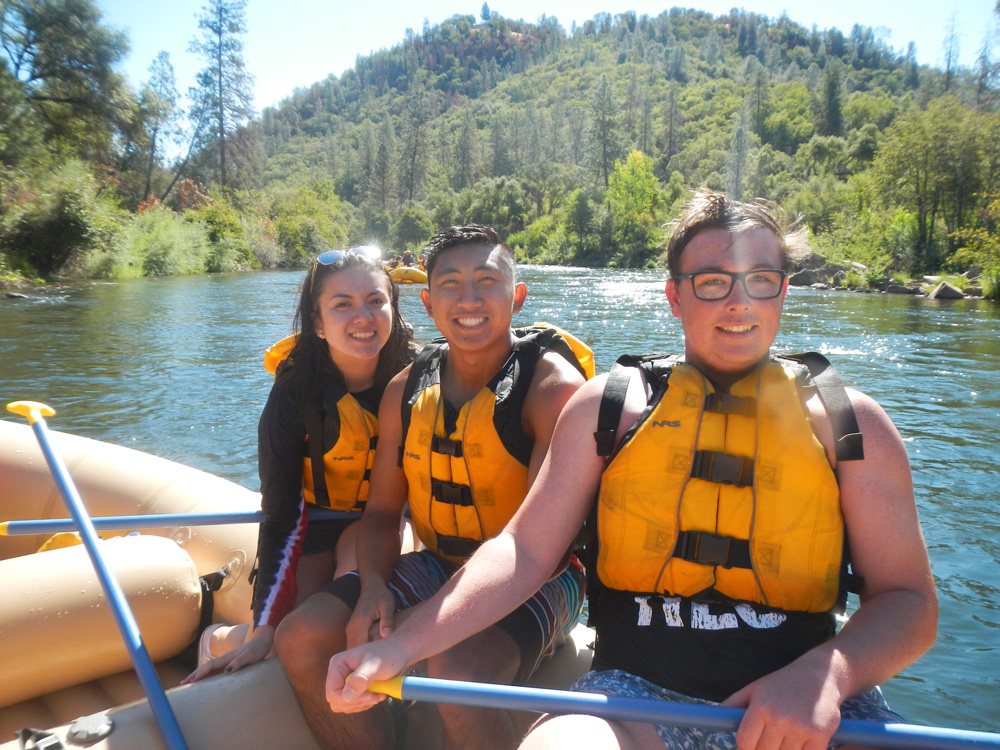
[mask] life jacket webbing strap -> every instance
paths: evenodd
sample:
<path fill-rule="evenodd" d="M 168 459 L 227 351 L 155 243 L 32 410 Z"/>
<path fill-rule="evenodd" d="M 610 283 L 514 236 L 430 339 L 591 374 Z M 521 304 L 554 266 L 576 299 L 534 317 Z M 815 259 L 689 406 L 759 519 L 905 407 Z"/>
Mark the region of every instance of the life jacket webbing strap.
<path fill-rule="evenodd" d="M 432 495 L 435 500 L 442 503 L 464 507 L 470 507 L 474 505 L 470 486 L 434 479 L 432 478 L 431 483 L 432 491 Z"/>
<path fill-rule="evenodd" d="M 411 417 L 412 405 L 410 401 L 417 389 L 420 380 L 426 371 L 429 361 L 440 351 L 441 345 L 436 345 L 437 339 L 434 344 L 428 345 L 423 348 L 411 365 L 404 388 L 401 401 L 401 436 L 398 451 L 398 466 L 402 469 L 406 439 Z"/>
<path fill-rule="evenodd" d="M 754 474 L 754 459 L 742 457 L 715 451 L 700 450 L 695 452 L 690 476 L 720 484 L 733 485 L 739 487 L 746 487 L 753 486 Z"/>
<path fill-rule="evenodd" d="M 757 402 L 755 397 L 740 397 L 722 393 L 711 393 L 705 396 L 704 410 L 709 412 L 725 414 L 737 414 L 752 418 L 756 415 Z"/>
<path fill-rule="evenodd" d="M 824 356 L 816 352 L 805 352 L 798 354 L 785 356 L 806 366 L 809 370 L 821 399 L 828 412 L 833 430 L 836 456 L 838 461 L 864 460 L 863 438 L 850 400 L 835 368 Z"/>
<path fill-rule="evenodd" d="M 597 431 L 593 434 L 597 445 L 597 454 L 605 458 L 612 454 L 626 394 L 631 375 L 628 368 L 616 362 L 608 376 L 599 409 Z"/>
<path fill-rule="evenodd" d="M 437 550 L 440 554 L 452 557 L 468 558 L 472 556 L 482 543 L 481 541 L 461 537 L 444 535 L 439 533 L 436 535 L 437 545 Z"/>
<path fill-rule="evenodd" d="M 431 451 L 437 453 L 447 455 L 456 458 L 463 458 L 463 451 L 462 442 L 451 440 L 445 437 L 433 436 L 431 440 Z"/>
<path fill-rule="evenodd" d="M 734 567 L 751 569 L 752 565 L 748 540 L 721 536 L 705 532 L 684 531 L 679 534 L 673 557 L 704 565 L 729 569 Z"/>

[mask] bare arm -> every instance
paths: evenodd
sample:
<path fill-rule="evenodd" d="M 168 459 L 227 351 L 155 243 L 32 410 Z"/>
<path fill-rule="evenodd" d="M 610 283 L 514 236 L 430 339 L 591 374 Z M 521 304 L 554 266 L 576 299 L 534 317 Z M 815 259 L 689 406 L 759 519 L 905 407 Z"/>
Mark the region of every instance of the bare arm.
<path fill-rule="evenodd" d="M 387 387 L 381 400 L 379 411 L 379 438 L 373 462 L 368 500 L 361 520 L 358 525 L 357 552 L 358 569 L 361 582 L 361 594 L 348 628 L 348 644 L 355 645 L 367 642 L 372 624 L 379 621 L 381 634 L 386 635 L 393 629 L 394 603 L 387 586 L 399 557 L 399 527 L 401 515 L 407 499 L 407 482 L 403 471 L 398 464 L 398 450 L 402 440 L 400 409 L 408 368 L 397 375 Z"/>
<path fill-rule="evenodd" d="M 588 513 L 603 469 L 603 459 L 596 454 L 593 436 L 604 379 L 590 381 L 572 396 L 558 419 L 547 455 L 522 506 L 501 534 L 483 545 L 437 595 L 415 610 L 412 616 L 389 638 L 338 654 L 331 662 L 326 694 L 339 703 L 358 699 L 372 679 L 388 679 L 401 673 L 407 666 L 442 651 L 493 624 L 528 598 L 545 582 L 569 546 Z M 349 689 L 344 686 L 345 677 L 353 671 Z"/>
<path fill-rule="evenodd" d="M 936 637 L 937 607 L 936 593 L 914 501 L 911 472 L 902 440 L 886 413 L 870 397 L 851 391 L 851 398 L 864 438 L 865 460 L 840 463 L 836 469 L 854 569 L 865 578 L 860 607 L 835 638 L 808 652 L 792 664 L 747 686 L 729 699 L 726 704 L 749 707 L 737 737 L 740 748 L 777 747 L 783 736 L 792 746 L 823 749 L 840 722 L 839 706 L 846 698 L 857 695 L 900 672 L 929 648 Z"/>

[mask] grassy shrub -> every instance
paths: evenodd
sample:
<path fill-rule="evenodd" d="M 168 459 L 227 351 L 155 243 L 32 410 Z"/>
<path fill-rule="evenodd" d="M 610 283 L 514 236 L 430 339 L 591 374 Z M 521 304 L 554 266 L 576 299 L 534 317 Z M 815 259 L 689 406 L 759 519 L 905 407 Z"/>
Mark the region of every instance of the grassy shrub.
<path fill-rule="evenodd" d="M 128 228 L 120 253 L 108 258 L 101 275 L 110 278 L 130 278 L 142 276 L 163 276 L 202 273 L 207 270 L 211 253 L 207 230 L 203 224 L 178 215 L 168 209 L 156 207 L 135 216 Z"/>
<path fill-rule="evenodd" d="M 35 180 L 26 184 L 14 203 L 8 206 L 0 238 L 0 245 L 13 266 L 33 269 L 43 277 L 80 277 L 88 274 L 93 257 L 113 251 L 125 216 L 109 197 L 99 195 L 97 182 L 85 164 L 78 161 L 70 161 L 52 170 L 41 173 Z"/>
<path fill-rule="evenodd" d="M 210 272 L 244 269 L 257 267 L 253 253 L 246 240 L 244 228 L 239 211 L 226 199 L 217 199 L 185 211 L 184 216 L 188 221 L 201 223 L 204 227 L 212 247 L 206 269 Z"/>

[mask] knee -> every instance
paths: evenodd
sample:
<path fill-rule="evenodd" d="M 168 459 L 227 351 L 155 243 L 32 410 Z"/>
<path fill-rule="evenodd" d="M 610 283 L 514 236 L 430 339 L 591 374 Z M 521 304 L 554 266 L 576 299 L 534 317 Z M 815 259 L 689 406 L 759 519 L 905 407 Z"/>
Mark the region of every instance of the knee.
<path fill-rule="evenodd" d="M 318 662 L 328 659 L 346 647 L 346 639 L 344 633 L 346 621 L 342 622 L 340 617 L 334 616 L 324 608 L 312 607 L 308 603 L 292 611 L 279 624 L 275 633 L 275 653 L 287 671 L 297 671 L 310 668 Z"/>
<path fill-rule="evenodd" d="M 514 680 L 520 666 L 520 653 L 516 644 L 508 634 L 497 628 L 491 628 L 475 636 L 428 660 L 427 667 L 429 676 L 455 680 L 472 681 L 486 681 L 510 683 Z"/>

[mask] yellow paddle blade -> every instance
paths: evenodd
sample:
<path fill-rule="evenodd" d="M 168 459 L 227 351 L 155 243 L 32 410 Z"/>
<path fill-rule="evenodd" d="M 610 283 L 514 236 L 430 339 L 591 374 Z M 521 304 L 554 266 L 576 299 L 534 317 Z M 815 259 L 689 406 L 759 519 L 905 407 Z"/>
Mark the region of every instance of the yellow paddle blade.
<path fill-rule="evenodd" d="M 48 406 L 39 402 L 29 401 L 18 401 L 9 403 L 6 407 L 8 411 L 18 414 L 27 418 L 31 425 L 43 417 L 49 417 L 55 415 L 55 410 Z"/>
<path fill-rule="evenodd" d="M 397 699 L 402 699 L 403 679 L 405 679 L 401 676 L 389 680 L 375 681 L 371 682 L 368 687 L 369 692 L 384 694 Z"/>

